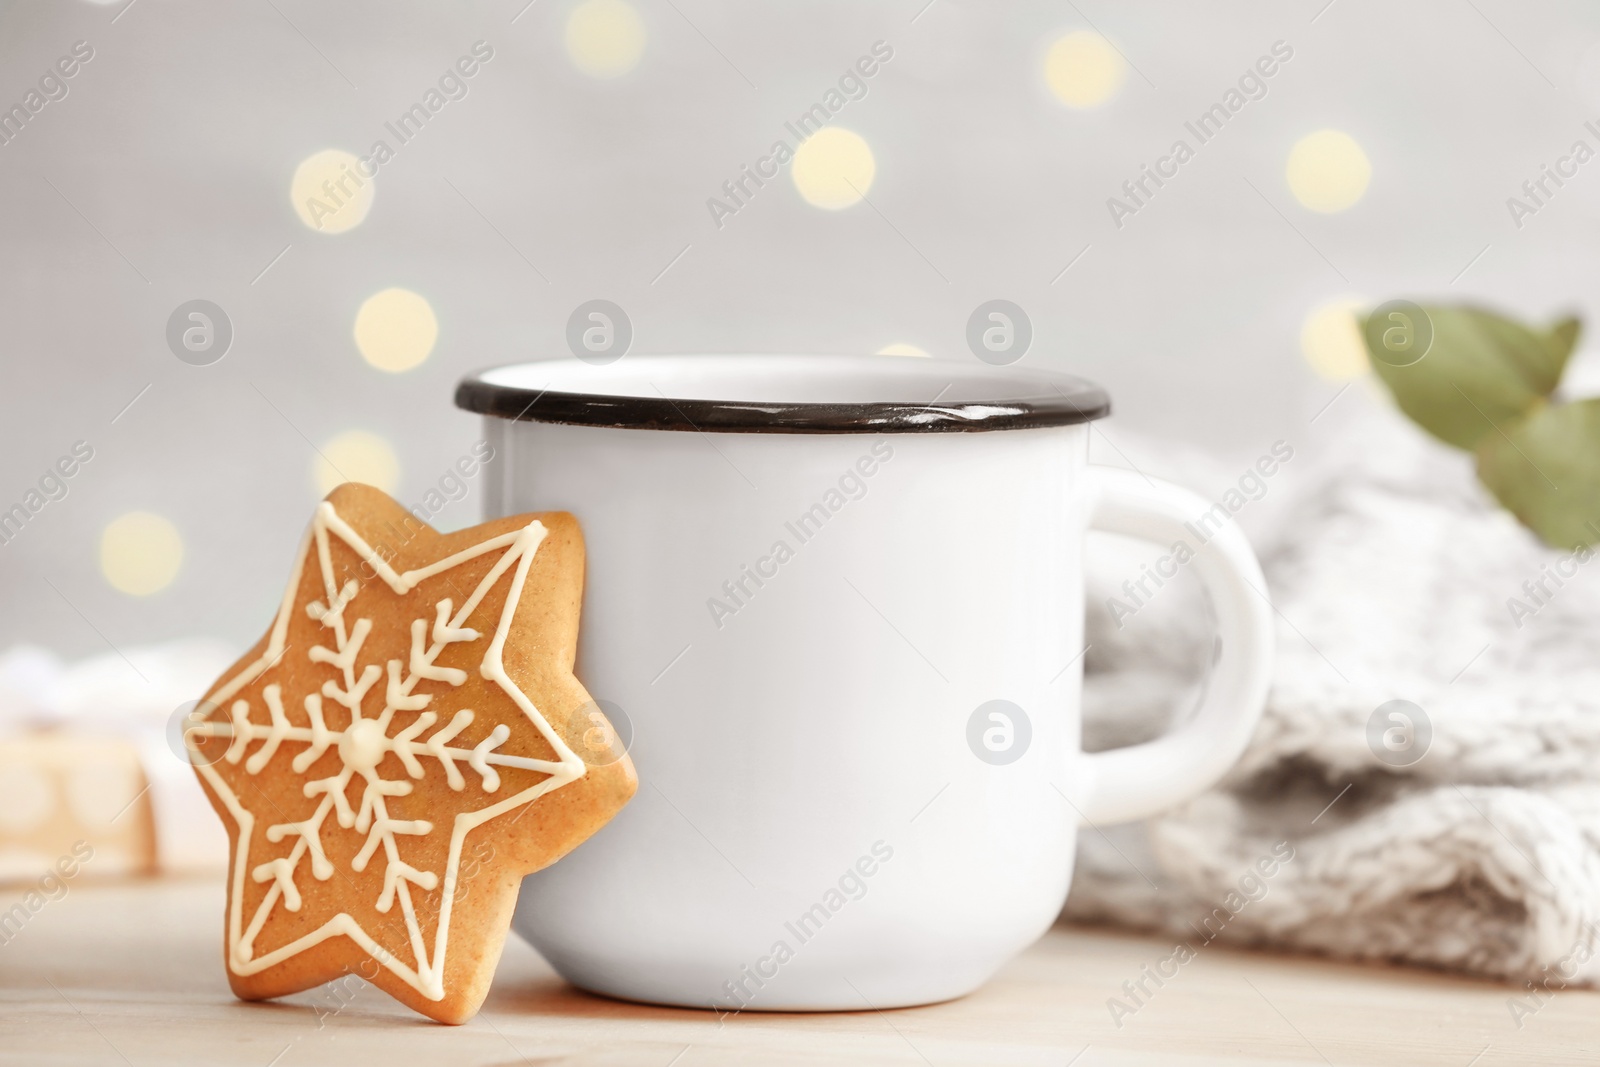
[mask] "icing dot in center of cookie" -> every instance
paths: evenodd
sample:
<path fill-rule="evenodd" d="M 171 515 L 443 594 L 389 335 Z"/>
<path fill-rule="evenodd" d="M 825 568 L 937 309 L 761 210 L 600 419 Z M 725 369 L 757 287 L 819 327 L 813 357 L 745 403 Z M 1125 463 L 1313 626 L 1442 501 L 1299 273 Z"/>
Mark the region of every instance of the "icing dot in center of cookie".
<path fill-rule="evenodd" d="M 339 741 L 339 750 L 341 758 L 346 765 L 356 771 L 364 774 L 372 772 L 382 759 L 388 747 L 386 734 L 375 719 L 362 719 L 354 722 Z"/>

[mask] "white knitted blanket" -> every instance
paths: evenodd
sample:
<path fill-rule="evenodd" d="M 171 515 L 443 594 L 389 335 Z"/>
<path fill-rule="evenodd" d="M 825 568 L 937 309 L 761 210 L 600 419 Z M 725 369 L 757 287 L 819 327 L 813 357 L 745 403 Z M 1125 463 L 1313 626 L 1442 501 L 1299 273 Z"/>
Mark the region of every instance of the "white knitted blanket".
<path fill-rule="evenodd" d="M 1261 944 L 1358 959 L 1383 959 L 1507 978 L 1551 989 L 1600 979 L 1594 924 L 1600 921 L 1600 565 L 1543 547 L 1476 484 L 1470 458 L 1430 441 L 1389 409 L 1354 397 L 1331 460 L 1296 459 L 1245 517 L 1278 608 L 1278 657 L 1265 716 L 1240 764 L 1219 788 L 1144 824 L 1084 831 L 1065 918 L 1161 930 L 1194 949 L 1208 941 Z M 1149 548 L 1092 551 L 1086 687 L 1086 744 L 1098 749 L 1148 737 L 1162 730 L 1171 705 L 1191 707 L 1211 644 L 1204 602 L 1195 587 L 1172 581 L 1118 628 L 1105 602 L 1154 555 Z M 1432 722 L 1432 742 L 1420 761 L 1404 768 L 1381 763 L 1368 743 L 1368 719 L 1393 698 L 1413 701 Z M 1165 472 L 1204 491 L 1237 479 L 1240 471 L 1119 439 L 1131 455 L 1165 456 Z M 1280 841 L 1294 850 L 1288 863 L 1273 854 Z"/>

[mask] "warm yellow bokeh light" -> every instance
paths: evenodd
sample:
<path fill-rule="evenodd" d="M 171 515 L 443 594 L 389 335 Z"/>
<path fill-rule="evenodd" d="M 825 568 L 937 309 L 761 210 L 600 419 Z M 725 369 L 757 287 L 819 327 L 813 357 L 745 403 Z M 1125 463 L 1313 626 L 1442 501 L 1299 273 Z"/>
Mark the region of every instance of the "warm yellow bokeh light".
<path fill-rule="evenodd" d="M 1063 103 L 1073 108 L 1091 108 L 1106 102 L 1119 90 L 1126 76 L 1126 63 L 1114 47 L 1102 35 L 1090 30 L 1078 30 L 1066 34 L 1055 41 L 1047 52 L 1044 66 L 1046 81 L 1054 95 Z"/>
<path fill-rule="evenodd" d="M 100 564 L 103 576 L 115 588 L 124 593 L 135 596 L 151 595 L 167 587 L 179 572 L 185 554 L 182 538 L 172 522 L 161 515 L 144 511 L 133 511 L 119 516 L 105 527 L 100 538 Z"/>
<path fill-rule="evenodd" d="M 565 48 L 574 65 L 584 73 L 596 78 L 611 78 L 623 75 L 636 66 L 643 52 L 646 38 L 644 24 L 635 8 L 622 0 L 583 0 L 568 15 L 565 30 Z"/>
<path fill-rule="evenodd" d="M 363 430 L 348 430 L 336 436 L 321 446 L 319 455 L 314 458 L 312 468 L 313 480 L 319 495 L 325 495 L 338 485 L 346 481 L 363 483 L 392 494 L 398 485 L 400 474 L 400 464 L 392 446 L 384 437 Z"/>
<path fill-rule="evenodd" d="M 306 158 L 296 168 L 291 185 L 291 201 L 301 220 L 311 229 L 328 234 L 342 233 L 360 224 L 366 217 L 372 205 L 375 188 L 373 178 L 365 176 L 355 155 L 338 149 L 327 149 Z"/>
<path fill-rule="evenodd" d="M 1369 185 L 1372 166 L 1361 146 L 1346 132 L 1329 129 L 1316 132 L 1301 139 L 1291 148 L 1286 167 L 1286 179 L 1293 194 L 1302 205 L 1314 211 L 1328 213 L 1345 210 L 1360 200 Z"/>
<path fill-rule="evenodd" d="M 1314 371 L 1324 379 L 1341 382 L 1356 378 L 1368 372 L 1369 365 L 1358 317 L 1368 302 L 1356 297 L 1343 297 L 1321 304 L 1309 313 L 1302 326 L 1300 336 L 1302 354 Z"/>
<path fill-rule="evenodd" d="M 838 210 L 857 204 L 870 189 L 875 176 L 875 161 L 870 147 L 860 135 L 848 129 L 830 126 L 824 128 L 800 144 L 794 155 L 791 171 L 796 189 L 809 204 L 829 210 Z"/>
<path fill-rule="evenodd" d="M 428 301 L 417 293 L 401 288 L 390 288 L 370 296 L 358 310 L 354 326 L 354 340 L 361 355 L 371 366 L 393 373 L 407 372 L 427 359 L 434 347 L 438 334 L 437 319 Z"/>
<path fill-rule="evenodd" d="M 919 347 L 903 342 L 896 342 L 885 346 L 877 351 L 877 355 L 929 358 L 930 354 Z"/>

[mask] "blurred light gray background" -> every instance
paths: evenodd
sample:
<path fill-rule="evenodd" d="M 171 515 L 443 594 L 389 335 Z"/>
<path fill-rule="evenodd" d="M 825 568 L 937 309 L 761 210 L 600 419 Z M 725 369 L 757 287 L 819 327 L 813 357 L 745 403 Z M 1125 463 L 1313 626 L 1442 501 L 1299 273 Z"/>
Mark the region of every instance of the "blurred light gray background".
<path fill-rule="evenodd" d="M 0 511 L 19 503 L 79 440 L 94 453 L 0 550 L 0 645 L 32 640 L 73 656 L 199 633 L 246 644 L 266 626 L 317 492 L 317 451 L 358 430 L 393 454 L 392 491 L 407 504 L 421 501 L 479 437 L 478 421 L 450 404 L 462 373 L 493 363 L 564 355 L 568 314 L 595 297 L 618 302 L 634 323 L 633 351 L 877 351 L 894 343 L 966 361 L 965 320 L 979 302 L 1004 297 L 1028 311 L 1035 334 L 1026 362 L 1079 373 L 1107 385 L 1117 408 L 1100 444 L 1154 438 L 1253 458 L 1278 438 L 1338 448 L 1339 407 L 1371 391 L 1339 368 L 1339 327 L 1311 330 L 1325 373 L 1312 369 L 1301 338 L 1309 317 L 1331 302 L 1399 296 L 1482 300 L 1534 319 L 1589 307 L 1599 273 L 1600 161 L 1587 163 L 1518 227 L 1506 201 L 1567 151 L 1600 113 L 1600 10 L 1577 3 L 1313 1 L 1218 4 L 925 0 L 756 4 L 709 0 L 516 0 L 465 4 L 139 1 L 0 5 L 0 108 L 19 104 L 80 40 L 94 53 L 0 150 L 4 389 L 0 391 Z M 705 202 L 768 147 L 880 40 L 894 53 L 832 120 L 869 144 L 875 169 L 864 201 L 835 211 L 813 206 L 784 172 L 718 228 Z M 290 198 L 296 167 L 328 148 L 364 156 L 379 138 L 398 149 L 373 180 L 370 213 L 342 234 L 308 228 Z M 1106 203 L 1177 140 L 1280 40 L 1294 56 L 1120 228 Z M 364 360 L 352 333 L 363 301 L 392 287 L 420 295 L 438 320 L 437 342 L 419 366 L 394 374 Z M 1329 129 L 1346 133 L 1370 164 L 1370 182 L 1344 210 L 1311 210 L 1289 181 L 1289 158 L 1302 138 Z M 189 366 L 168 349 L 168 316 L 193 299 L 214 301 L 232 322 L 233 343 L 219 363 Z M 118 590 L 101 560 L 108 535 L 169 552 L 179 537 L 182 563 L 145 596 Z M 481 40 L 494 54 L 404 147 L 386 129 Z M 448 529 L 478 520 L 477 482 L 434 518 Z"/>

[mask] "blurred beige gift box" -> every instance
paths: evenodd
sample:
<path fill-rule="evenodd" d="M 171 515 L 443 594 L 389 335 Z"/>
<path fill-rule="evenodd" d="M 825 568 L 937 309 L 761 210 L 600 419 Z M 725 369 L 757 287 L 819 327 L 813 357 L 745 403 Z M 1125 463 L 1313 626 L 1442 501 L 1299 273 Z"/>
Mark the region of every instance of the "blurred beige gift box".
<path fill-rule="evenodd" d="M 187 708 L 236 658 L 235 650 L 219 641 L 196 639 L 116 652 L 71 664 L 38 647 L 20 646 L 0 655 L 0 883 L 32 883 L 67 859 L 86 876 L 114 876 L 219 870 L 227 863 L 227 839 L 182 752 L 180 720 Z"/>

